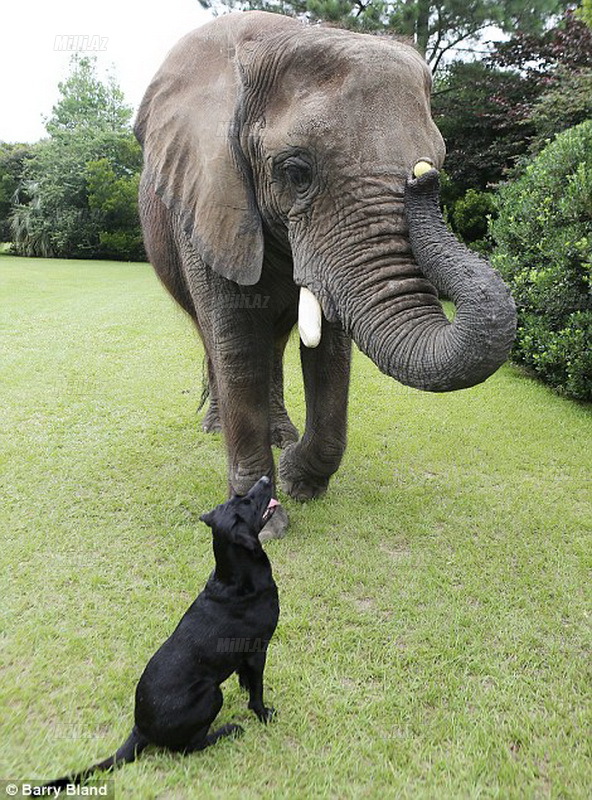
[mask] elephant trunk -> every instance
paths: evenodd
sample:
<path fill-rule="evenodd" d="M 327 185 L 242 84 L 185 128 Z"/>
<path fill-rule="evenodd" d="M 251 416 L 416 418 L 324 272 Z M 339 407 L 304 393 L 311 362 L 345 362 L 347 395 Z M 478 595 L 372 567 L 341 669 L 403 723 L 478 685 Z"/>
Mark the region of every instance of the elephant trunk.
<path fill-rule="evenodd" d="M 439 331 L 432 334 L 432 342 L 423 349 L 425 376 L 422 380 L 425 384 L 418 387 L 436 391 L 463 388 L 482 382 L 500 367 L 509 355 L 516 333 L 516 312 L 514 303 L 508 288 L 489 262 L 459 242 L 445 225 L 440 210 L 438 173 L 435 169 L 406 183 L 405 205 L 411 246 L 416 260 L 422 272 L 438 290 L 455 303 L 456 315 L 453 323 L 445 322 Z"/>
<path fill-rule="evenodd" d="M 379 248 L 371 248 L 375 254 L 361 263 L 340 271 L 339 279 L 328 278 L 320 289 L 320 299 L 326 314 L 334 313 L 362 351 L 385 373 L 404 384 L 423 390 L 438 392 L 466 388 L 482 382 L 506 360 L 514 339 L 516 323 L 515 307 L 508 289 L 487 261 L 465 247 L 447 229 L 440 213 L 438 172 L 432 168 L 420 177 L 408 180 L 405 192 L 405 210 L 412 256 L 407 247 L 391 244 L 387 255 L 384 234 L 375 237 Z M 456 308 L 456 315 L 452 323 L 445 315 L 434 287 L 452 300 Z M 405 231 L 400 230 L 397 242 L 406 241 Z"/>

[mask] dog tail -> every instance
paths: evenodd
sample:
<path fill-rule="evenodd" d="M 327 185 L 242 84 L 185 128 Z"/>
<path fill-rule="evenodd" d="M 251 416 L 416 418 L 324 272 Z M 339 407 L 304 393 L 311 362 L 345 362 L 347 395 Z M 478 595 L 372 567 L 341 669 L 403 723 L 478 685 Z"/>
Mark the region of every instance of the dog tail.
<path fill-rule="evenodd" d="M 43 787 L 63 789 L 70 785 L 79 785 L 85 782 L 92 775 L 96 772 L 101 772 L 110 771 L 121 764 L 133 762 L 136 758 L 145 748 L 149 744 L 149 740 L 141 734 L 135 725 L 130 735 L 126 741 L 121 745 L 114 755 L 92 766 L 81 772 L 60 778 L 54 780 L 45 784 Z"/>

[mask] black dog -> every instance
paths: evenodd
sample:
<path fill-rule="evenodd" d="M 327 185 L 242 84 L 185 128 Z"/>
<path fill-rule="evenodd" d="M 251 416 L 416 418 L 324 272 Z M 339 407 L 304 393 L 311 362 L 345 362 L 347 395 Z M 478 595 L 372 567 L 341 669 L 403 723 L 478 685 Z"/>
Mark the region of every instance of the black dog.
<path fill-rule="evenodd" d="M 225 736 L 241 733 L 243 729 L 237 724 L 228 724 L 211 733 L 207 732 L 223 705 L 221 685 L 233 672 L 237 672 L 241 686 L 249 691 L 249 706 L 262 722 L 268 722 L 275 712 L 263 703 L 263 675 L 268 644 L 275 630 L 279 615 L 278 595 L 269 560 L 258 539 L 258 534 L 273 512 L 271 479 L 263 476 L 245 496 L 235 496 L 199 518 L 212 528 L 215 568 L 203 590 L 187 611 L 173 633 L 150 659 L 136 687 L 135 702 L 135 724 L 129 737 L 114 755 L 80 773 L 52 781 L 45 786 L 60 788 L 85 781 L 94 771 L 106 771 L 121 763 L 131 762 L 149 743 L 185 754 L 203 749 Z"/>

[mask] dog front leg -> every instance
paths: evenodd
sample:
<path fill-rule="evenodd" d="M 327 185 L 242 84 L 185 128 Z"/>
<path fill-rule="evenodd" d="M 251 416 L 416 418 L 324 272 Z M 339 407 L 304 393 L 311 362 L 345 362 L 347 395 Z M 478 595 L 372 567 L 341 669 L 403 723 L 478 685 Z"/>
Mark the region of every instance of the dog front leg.
<path fill-rule="evenodd" d="M 249 709 L 253 710 L 261 722 L 266 723 L 270 721 L 276 713 L 274 708 L 264 706 L 263 698 L 263 675 L 266 659 L 266 652 L 261 652 L 250 655 L 241 665 L 238 672 L 240 685 L 249 691 Z"/>

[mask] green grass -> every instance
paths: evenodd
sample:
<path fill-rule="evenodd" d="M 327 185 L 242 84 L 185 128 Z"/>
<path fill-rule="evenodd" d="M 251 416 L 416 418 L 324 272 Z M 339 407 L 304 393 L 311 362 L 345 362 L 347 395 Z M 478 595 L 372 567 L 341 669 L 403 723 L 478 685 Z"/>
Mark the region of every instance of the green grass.
<path fill-rule="evenodd" d="M 220 721 L 239 721 L 246 735 L 186 759 L 154 750 L 114 774 L 118 796 L 128 798 L 504 798 L 588 798 L 590 789 L 591 509 L 592 424 L 589 409 L 560 398 L 508 365 L 475 389 L 447 395 L 422 394 L 388 379 L 356 352 L 351 390 L 348 451 L 324 499 L 301 505 L 283 497 L 292 522 L 288 537 L 267 545 L 280 591 L 281 619 L 270 649 L 266 676 L 267 696 L 280 715 L 265 729 L 250 714 L 233 678 L 227 683 Z M 148 659 L 204 584 L 212 565 L 209 534 L 198 515 L 225 498 L 225 458 L 221 438 L 201 433 L 196 411 L 201 391 L 202 352 L 195 333 L 146 265 L 0 258 L 0 582 L 1 610 L 0 779 L 49 778 L 110 755 L 130 731 L 134 685 Z M 287 348 L 287 405 L 299 427 L 304 415 L 296 340 Z"/>

